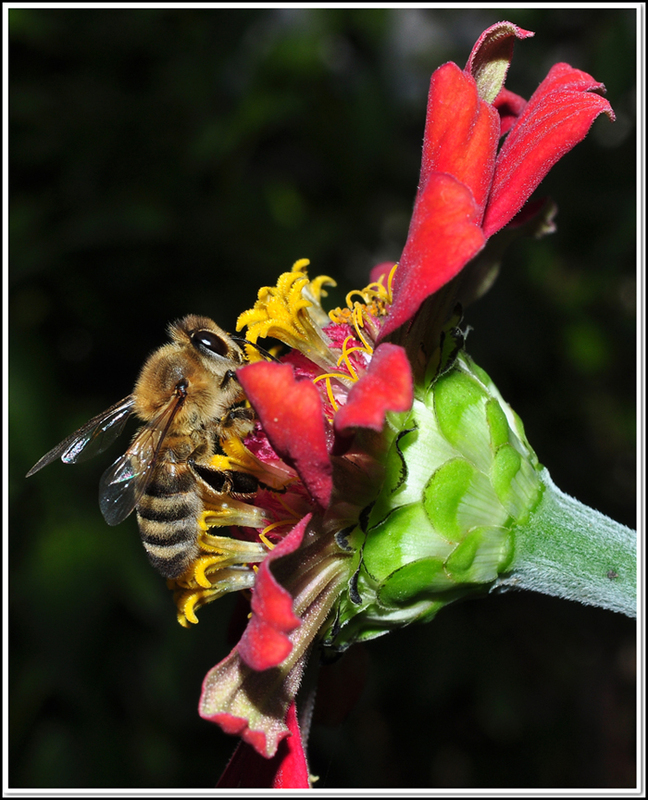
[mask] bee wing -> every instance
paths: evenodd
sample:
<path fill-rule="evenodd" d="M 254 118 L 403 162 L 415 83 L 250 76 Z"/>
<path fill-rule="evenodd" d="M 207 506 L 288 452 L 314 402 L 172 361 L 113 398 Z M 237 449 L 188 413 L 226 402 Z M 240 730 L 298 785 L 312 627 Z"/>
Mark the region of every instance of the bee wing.
<path fill-rule="evenodd" d="M 147 425 L 138 436 L 129 450 L 115 461 L 102 475 L 99 486 L 99 502 L 102 513 L 107 523 L 112 526 L 117 525 L 130 515 L 144 491 L 153 473 L 157 449 L 161 440 L 161 433 Z"/>
<path fill-rule="evenodd" d="M 64 463 L 76 463 L 90 458 L 106 449 L 122 432 L 127 421 L 133 411 L 134 400 L 131 394 L 100 414 L 94 417 L 42 457 L 29 471 L 26 477 L 31 476 L 50 463 L 60 457 Z"/>
<path fill-rule="evenodd" d="M 174 397 L 165 405 L 160 414 L 142 428 L 125 454 L 119 457 L 103 474 L 99 486 L 99 502 L 102 513 L 107 523 L 112 526 L 117 525 L 129 516 L 138 503 L 155 472 L 162 444 L 174 417 L 182 402 L 179 398 Z"/>

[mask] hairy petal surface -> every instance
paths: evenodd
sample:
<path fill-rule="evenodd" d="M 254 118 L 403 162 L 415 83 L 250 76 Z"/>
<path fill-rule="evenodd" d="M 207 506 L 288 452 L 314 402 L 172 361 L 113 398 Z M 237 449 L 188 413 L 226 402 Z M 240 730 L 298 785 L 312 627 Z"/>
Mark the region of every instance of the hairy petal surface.
<path fill-rule="evenodd" d="M 384 342 L 375 351 L 367 371 L 351 389 L 346 405 L 339 409 L 335 418 L 335 428 L 337 433 L 344 433 L 355 427 L 366 427 L 381 432 L 385 421 L 385 416 L 388 411 L 401 412 L 408 411 L 411 407 L 413 399 L 413 381 L 411 367 L 404 348 Z"/>
<path fill-rule="evenodd" d="M 596 92 L 603 90 L 603 86 L 586 73 L 562 63 L 554 66 L 529 101 L 521 115 L 510 131 L 497 158 L 492 190 L 484 220 L 484 233 L 488 238 L 512 219 L 555 163 L 585 137 L 596 117 L 603 112 L 614 120 L 614 114 L 608 101 Z"/>
<path fill-rule="evenodd" d="M 277 454 L 299 474 L 309 493 L 322 507 L 326 507 L 330 500 L 332 488 L 332 468 L 329 458 L 321 399 L 315 386 L 308 380 L 297 380 L 290 365 L 267 362 L 258 362 L 244 367 L 237 371 L 237 376 L 251 404 L 260 418 L 264 431 Z"/>
<path fill-rule="evenodd" d="M 245 665 L 236 647 L 226 658 L 208 672 L 204 681 L 199 707 L 200 716 L 219 725 L 225 733 L 239 736 L 266 759 L 274 756 L 281 741 L 291 733 L 285 722 L 288 707 L 295 697 L 302 675 L 306 653 L 288 671 L 276 668 L 258 672 Z"/>
<path fill-rule="evenodd" d="M 256 670 L 265 670 L 278 665 L 289 655 L 292 647 L 288 634 L 300 625 L 300 620 L 293 612 L 293 599 L 290 593 L 276 581 L 270 569 L 273 561 L 295 551 L 301 543 L 311 515 L 306 515 L 291 531 L 269 554 L 259 568 L 251 600 L 252 616 L 239 642 L 238 649 L 240 656 L 247 665 Z"/>
<path fill-rule="evenodd" d="M 381 331 L 381 339 L 412 318 L 424 300 L 455 276 L 482 248 L 486 241 L 480 226 L 480 211 L 475 202 L 471 190 L 457 179 L 448 174 L 434 173 L 428 177 L 424 190 L 420 191 L 415 204 L 407 241 L 394 279 L 393 300 L 389 315 Z"/>
<path fill-rule="evenodd" d="M 494 108 L 479 98 L 475 82 L 471 75 L 464 73 L 456 64 L 449 62 L 435 71 L 431 79 L 426 117 L 419 191 L 415 206 L 415 215 L 420 196 L 426 192 L 428 178 L 435 173 L 448 173 L 469 188 L 473 196 L 480 221 L 484 210 L 492 178 L 499 135 L 499 116 Z"/>
<path fill-rule="evenodd" d="M 289 789 L 310 788 L 309 773 L 296 711 L 296 705 L 294 701 L 289 706 L 285 723 L 291 735 L 281 740 L 275 755 L 269 759 L 262 756 L 251 746 L 244 741 L 240 742 L 218 783 L 216 788 L 260 788 Z"/>

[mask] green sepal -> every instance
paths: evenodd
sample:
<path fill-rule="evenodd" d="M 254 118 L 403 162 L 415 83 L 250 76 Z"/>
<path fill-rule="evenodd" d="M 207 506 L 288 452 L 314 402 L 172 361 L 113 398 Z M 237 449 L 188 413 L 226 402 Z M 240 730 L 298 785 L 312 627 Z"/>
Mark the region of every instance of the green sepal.
<path fill-rule="evenodd" d="M 325 638 L 325 645 L 341 651 L 354 641 L 371 639 L 399 626 L 432 618 L 444 605 L 488 587 L 507 569 L 514 554 L 513 525 L 528 516 L 541 494 L 538 460 L 525 439 L 520 420 L 505 403 L 486 374 L 460 350 L 449 364 L 447 351 L 428 374 L 427 384 L 417 387 L 411 413 L 399 417 L 400 430 L 392 431 L 391 445 L 384 458 L 385 479 L 378 497 L 362 516 L 362 521 L 349 538 L 359 553 L 347 591 L 341 597 L 335 620 Z M 447 345 L 462 338 L 452 334 L 444 339 Z"/>

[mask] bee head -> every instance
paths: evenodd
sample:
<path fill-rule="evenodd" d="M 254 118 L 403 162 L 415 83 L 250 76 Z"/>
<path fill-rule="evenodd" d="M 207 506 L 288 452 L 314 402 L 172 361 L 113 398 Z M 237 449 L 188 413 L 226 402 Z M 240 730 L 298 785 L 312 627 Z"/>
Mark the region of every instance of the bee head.
<path fill-rule="evenodd" d="M 181 401 L 175 416 L 178 424 L 196 425 L 202 419 L 217 419 L 223 415 L 228 406 L 241 391 L 236 382 L 227 380 L 227 375 L 243 363 L 242 351 L 219 326 L 207 317 L 190 315 L 169 325 L 169 332 L 172 342 L 160 348 L 149 357 L 141 371 L 134 390 L 135 406 L 136 413 L 147 422 L 153 419 L 164 407 L 175 401 Z"/>
<path fill-rule="evenodd" d="M 215 365 L 226 361 L 228 369 L 234 364 L 241 364 L 243 360 L 241 349 L 226 332 L 210 319 L 206 317 L 195 315 L 190 315 L 174 322 L 169 327 L 169 333 L 173 341 L 182 345 L 188 345 L 208 362 L 213 361 Z"/>

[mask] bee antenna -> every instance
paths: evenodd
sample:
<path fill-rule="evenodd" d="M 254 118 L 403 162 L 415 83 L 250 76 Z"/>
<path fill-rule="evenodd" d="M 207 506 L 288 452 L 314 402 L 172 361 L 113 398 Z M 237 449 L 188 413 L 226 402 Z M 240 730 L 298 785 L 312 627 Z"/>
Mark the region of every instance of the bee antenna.
<path fill-rule="evenodd" d="M 269 360 L 279 363 L 278 359 L 266 350 L 257 344 L 249 341 L 244 337 L 236 335 L 230 335 L 230 338 L 236 342 L 254 347 L 258 352 Z"/>

